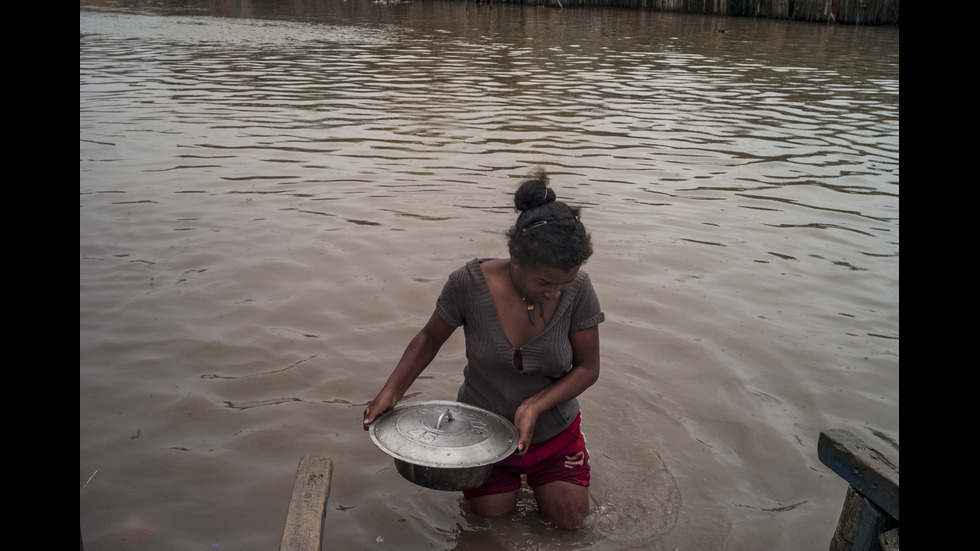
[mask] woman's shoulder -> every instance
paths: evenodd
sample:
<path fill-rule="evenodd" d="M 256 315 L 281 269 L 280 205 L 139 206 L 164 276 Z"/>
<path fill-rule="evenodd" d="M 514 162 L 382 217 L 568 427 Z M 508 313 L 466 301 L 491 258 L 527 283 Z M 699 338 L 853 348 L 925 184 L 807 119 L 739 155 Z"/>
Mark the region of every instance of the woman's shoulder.
<path fill-rule="evenodd" d="M 475 257 L 456 269 L 453 274 L 457 276 L 462 276 L 481 281 L 485 280 L 486 274 L 496 268 L 502 259 L 494 258 L 489 258 Z"/>
<path fill-rule="evenodd" d="M 576 288 L 591 288 L 592 284 L 591 280 L 587 271 L 583 269 L 579 269 L 573 281 L 572 286 Z"/>
<path fill-rule="evenodd" d="M 484 263 L 499 260 L 492 258 L 483 258 L 477 257 L 468 261 L 454 270 L 449 275 L 449 282 L 468 287 L 474 285 L 486 285 L 486 280 L 485 273 L 483 267 Z"/>
<path fill-rule="evenodd" d="M 592 282 L 587 272 L 580 269 L 572 283 L 566 291 L 566 294 L 570 295 L 571 300 L 576 304 L 589 303 L 598 303 L 598 297 Z"/>
<path fill-rule="evenodd" d="M 485 263 L 497 263 L 504 259 L 490 257 L 475 257 L 466 263 L 466 266 L 471 267 L 481 267 Z"/>

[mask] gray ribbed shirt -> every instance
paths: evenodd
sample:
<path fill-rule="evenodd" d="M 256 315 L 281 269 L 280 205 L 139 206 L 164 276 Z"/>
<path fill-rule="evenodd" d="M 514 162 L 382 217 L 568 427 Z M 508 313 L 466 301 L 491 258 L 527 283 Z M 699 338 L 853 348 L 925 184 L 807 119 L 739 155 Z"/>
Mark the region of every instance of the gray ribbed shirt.
<path fill-rule="evenodd" d="M 437 311 L 446 322 L 456 327 L 464 326 L 467 365 L 464 369 L 464 381 L 458 392 L 457 401 L 472 404 L 499 414 L 512 421 L 520 403 L 560 378 L 571 369 L 573 353 L 569 333 L 589 328 L 601 323 L 605 318 L 588 275 L 581 270 L 561 296 L 552 319 L 545 331 L 521 348 L 523 370 L 519 370 L 514 363 L 515 349 L 504 332 L 480 264 L 490 259 L 472 259 L 450 275 L 437 301 Z M 537 421 L 532 442 L 538 443 L 556 436 L 574 420 L 579 410 L 578 400 L 574 398 L 542 414 Z"/>

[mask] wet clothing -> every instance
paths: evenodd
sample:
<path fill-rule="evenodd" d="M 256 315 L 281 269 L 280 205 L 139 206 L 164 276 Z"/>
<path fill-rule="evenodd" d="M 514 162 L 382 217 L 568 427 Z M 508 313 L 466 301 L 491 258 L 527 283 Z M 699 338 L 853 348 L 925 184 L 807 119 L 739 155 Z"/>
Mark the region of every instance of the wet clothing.
<path fill-rule="evenodd" d="M 457 401 L 472 404 L 503 416 L 513 422 L 517 407 L 525 400 L 560 378 L 572 368 L 573 353 L 569 333 L 590 328 L 602 322 L 605 318 L 588 275 L 581 269 L 558 301 L 553 316 L 544 332 L 519 349 L 511 344 L 500 321 L 480 264 L 490 259 L 473 259 L 450 275 L 437 301 L 437 312 L 450 325 L 464 328 L 467 364 L 464 370 L 464 381 L 458 392 Z M 541 414 L 535 427 L 532 444 L 540 443 L 558 436 L 579 417 L 579 401 L 573 398 Z"/>
<path fill-rule="evenodd" d="M 570 426 L 553 438 L 540 444 L 532 444 L 523 457 L 512 455 L 495 464 L 487 481 L 476 489 L 464 491 L 464 498 L 469 499 L 486 495 L 515 491 L 521 487 L 521 475 L 526 475 L 528 485 L 533 489 L 543 484 L 558 481 L 563 481 L 587 487 L 590 485 L 590 471 L 589 456 L 584 435 L 580 429 L 581 414 L 579 414 Z"/>

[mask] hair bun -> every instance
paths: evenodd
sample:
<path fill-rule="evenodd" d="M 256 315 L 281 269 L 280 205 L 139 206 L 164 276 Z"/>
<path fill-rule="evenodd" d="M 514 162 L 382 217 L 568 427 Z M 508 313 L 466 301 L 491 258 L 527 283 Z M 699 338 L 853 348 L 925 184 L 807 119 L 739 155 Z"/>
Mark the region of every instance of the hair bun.
<path fill-rule="evenodd" d="M 550 181 L 546 171 L 540 167 L 536 167 L 530 171 L 526 179 L 521 184 L 515 193 L 514 198 L 515 209 L 522 212 L 536 208 L 548 203 L 556 201 L 556 196 L 553 190 L 548 187 Z"/>

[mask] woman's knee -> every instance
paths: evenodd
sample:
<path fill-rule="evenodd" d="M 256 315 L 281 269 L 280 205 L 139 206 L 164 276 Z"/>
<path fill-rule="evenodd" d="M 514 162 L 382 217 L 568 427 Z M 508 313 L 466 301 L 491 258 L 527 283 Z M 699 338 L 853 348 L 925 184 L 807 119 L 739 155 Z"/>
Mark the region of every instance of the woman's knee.
<path fill-rule="evenodd" d="M 568 530 L 573 530 L 581 528 L 585 526 L 589 512 L 588 506 L 582 506 L 574 505 L 570 507 L 553 508 L 545 512 L 547 519 L 561 529 Z"/>
<path fill-rule="evenodd" d="M 516 507 L 516 502 L 517 492 L 505 492 L 507 493 L 485 495 L 473 498 L 468 500 L 468 504 L 471 511 L 478 516 L 489 517 L 496 517 L 505 515 L 513 511 Z"/>
<path fill-rule="evenodd" d="M 545 518 L 560 528 L 568 530 L 581 528 L 585 524 L 589 514 L 589 491 L 587 487 L 560 481 L 543 485 L 534 491 L 539 509 Z"/>

